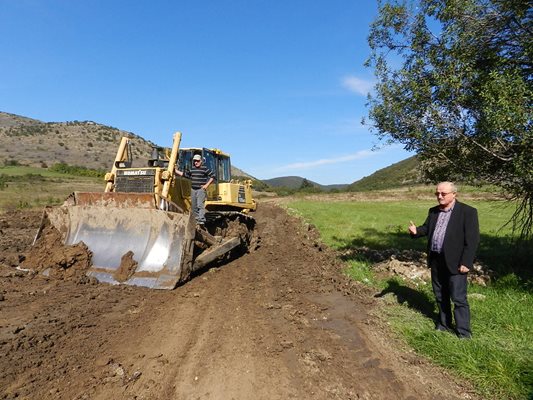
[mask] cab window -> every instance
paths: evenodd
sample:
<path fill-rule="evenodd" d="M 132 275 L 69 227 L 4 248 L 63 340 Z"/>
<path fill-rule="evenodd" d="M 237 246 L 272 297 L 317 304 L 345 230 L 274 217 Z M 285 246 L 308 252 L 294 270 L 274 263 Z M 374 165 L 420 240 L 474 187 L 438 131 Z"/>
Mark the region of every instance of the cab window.
<path fill-rule="evenodd" d="M 204 165 L 214 173 L 216 178 L 218 178 L 217 173 L 217 169 L 216 156 L 209 150 L 204 148 L 202 153 L 203 161 Z"/>
<path fill-rule="evenodd" d="M 193 154 L 191 151 L 181 150 L 179 151 L 178 168 L 179 170 L 184 172 L 186 171 L 190 171 L 192 164 L 192 160 Z"/>
<path fill-rule="evenodd" d="M 219 183 L 220 182 L 229 182 L 231 179 L 231 166 L 229 157 L 221 156 L 219 156 L 218 161 L 217 175 Z"/>

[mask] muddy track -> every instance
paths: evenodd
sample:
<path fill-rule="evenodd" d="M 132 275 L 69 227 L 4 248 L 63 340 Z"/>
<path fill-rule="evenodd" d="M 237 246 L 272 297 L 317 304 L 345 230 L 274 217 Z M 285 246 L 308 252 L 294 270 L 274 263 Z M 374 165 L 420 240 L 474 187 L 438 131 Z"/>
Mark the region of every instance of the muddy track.
<path fill-rule="evenodd" d="M 208 270 L 173 291 L 159 291 L 142 288 L 98 284 L 86 279 L 53 279 L 15 270 L 29 246 L 39 222 L 39 213 L 0 214 L 0 399 L 414 399 L 473 399 L 466 389 L 428 363 L 410 353 L 397 350 L 397 344 L 389 339 L 378 321 L 371 316 L 372 295 L 344 279 L 335 254 L 318 243 L 314 233 L 273 204 L 264 203 L 255 214 L 257 223 L 255 248 L 249 253 L 221 267 Z"/>

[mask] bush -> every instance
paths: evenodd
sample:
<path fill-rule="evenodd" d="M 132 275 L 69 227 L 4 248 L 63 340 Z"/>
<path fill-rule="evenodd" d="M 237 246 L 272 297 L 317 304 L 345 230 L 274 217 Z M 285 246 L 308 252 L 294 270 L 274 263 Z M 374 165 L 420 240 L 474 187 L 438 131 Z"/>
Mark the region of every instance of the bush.
<path fill-rule="evenodd" d="M 5 189 L 8 185 L 7 184 L 8 180 L 8 176 L 4 174 L 1 174 L 0 177 L 0 190 L 1 190 Z"/>
<path fill-rule="evenodd" d="M 50 169 L 50 171 L 79 176 L 96 177 L 103 177 L 107 171 L 103 169 L 90 169 L 86 167 L 80 166 L 71 166 L 65 163 L 55 163 Z"/>
<path fill-rule="evenodd" d="M 7 166 L 20 166 L 20 164 L 17 160 L 13 159 L 9 159 L 11 160 L 5 160 L 4 165 Z"/>
<path fill-rule="evenodd" d="M 23 209 L 31 208 L 31 206 L 29 202 L 20 200 L 16 208 L 20 210 Z"/>

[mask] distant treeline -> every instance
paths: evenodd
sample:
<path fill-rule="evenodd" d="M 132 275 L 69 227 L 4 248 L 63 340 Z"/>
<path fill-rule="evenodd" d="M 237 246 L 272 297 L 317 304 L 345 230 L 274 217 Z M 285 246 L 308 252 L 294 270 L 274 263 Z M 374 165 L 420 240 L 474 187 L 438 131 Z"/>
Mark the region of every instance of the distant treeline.
<path fill-rule="evenodd" d="M 45 181 L 46 178 L 39 174 L 30 173 L 22 175 L 10 175 L 2 173 L 0 176 L 0 191 L 8 187 L 8 183 L 13 182 L 28 182 L 32 184 Z"/>
<path fill-rule="evenodd" d="M 65 163 L 56 163 L 48 169 L 51 171 L 72 175 L 78 176 L 95 177 L 103 177 L 107 171 L 104 169 L 91 169 L 86 167 L 80 166 L 72 166 Z"/>

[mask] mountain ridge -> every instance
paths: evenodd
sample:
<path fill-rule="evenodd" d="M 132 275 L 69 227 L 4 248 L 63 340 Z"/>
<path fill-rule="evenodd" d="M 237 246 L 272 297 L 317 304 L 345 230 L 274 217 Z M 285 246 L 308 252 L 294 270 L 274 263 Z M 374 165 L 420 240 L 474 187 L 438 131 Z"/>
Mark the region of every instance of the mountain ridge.
<path fill-rule="evenodd" d="M 304 177 L 298 176 L 285 176 L 281 177 L 277 177 L 269 179 L 264 179 L 261 181 L 274 188 L 280 188 L 282 187 L 290 189 L 296 190 L 302 187 L 302 185 L 311 185 L 316 188 L 323 190 L 328 190 L 337 189 L 341 190 L 347 187 L 350 184 L 333 184 L 323 185 L 308 179 Z M 305 180 L 307 183 L 303 184 Z"/>
<path fill-rule="evenodd" d="M 0 165 L 18 164 L 45 168 L 57 163 L 62 163 L 94 169 L 108 169 L 113 163 L 120 140 L 124 136 L 132 138 L 132 147 L 134 159 L 134 166 L 146 166 L 154 143 L 134 133 L 91 121 L 44 122 L 36 119 L 0 111 Z M 284 188 L 295 190 L 305 188 L 314 188 L 325 191 L 336 190 L 362 191 L 402 186 L 423 182 L 417 169 L 419 162 L 414 156 L 376 171 L 372 174 L 352 183 L 323 185 L 300 176 L 287 176 L 261 180 L 232 165 L 232 175 L 239 178 L 252 179 L 256 188 Z"/>
<path fill-rule="evenodd" d="M 152 148 L 156 144 L 134 133 L 91 121 L 44 122 L 36 119 L 0 111 L 0 165 L 17 164 L 38 167 L 48 167 L 59 162 L 74 166 L 80 166 L 92 169 L 109 169 L 115 158 L 120 141 L 123 136 L 131 138 L 132 150 L 134 161 L 133 166 L 146 166 L 150 157 Z M 232 175 L 254 179 L 251 175 L 232 165 Z"/>

